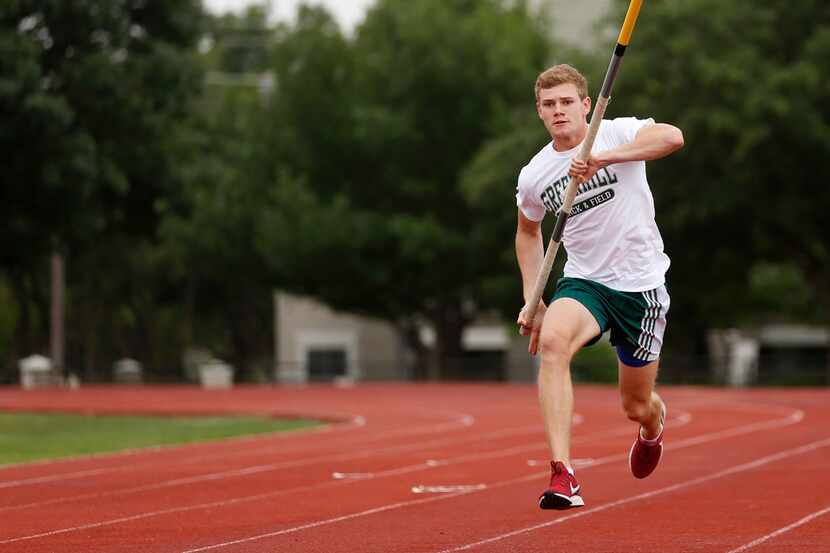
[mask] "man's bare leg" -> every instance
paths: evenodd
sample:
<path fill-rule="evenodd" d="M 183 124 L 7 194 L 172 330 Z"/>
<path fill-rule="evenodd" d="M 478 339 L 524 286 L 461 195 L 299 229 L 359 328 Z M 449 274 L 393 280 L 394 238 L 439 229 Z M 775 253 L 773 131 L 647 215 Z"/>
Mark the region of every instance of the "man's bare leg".
<path fill-rule="evenodd" d="M 660 420 L 662 404 L 661 399 L 654 390 L 659 364 L 659 359 L 641 367 L 632 367 L 619 361 L 619 383 L 620 393 L 623 409 L 630 420 L 638 422 L 642 428 L 642 436 L 646 439 L 653 439 L 657 438 L 661 430 Z"/>
<path fill-rule="evenodd" d="M 570 452 L 571 427 L 574 409 L 574 397 L 570 369 L 570 363 L 573 356 L 585 343 L 600 334 L 600 328 L 590 311 L 577 301 L 570 298 L 559 298 L 548 307 L 542 327 L 540 339 L 541 364 L 538 376 L 538 389 L 540 405 L 547 436 L 553 459 L 563 462 L 567 467 L 571 467 Z"/>
<path fill-rule="evenodd" d="M 655 470 L 661 460 L 663 449 L 663 422 L 665 407 L 661 399 L 653 390 L 659 362 L 655 361 L 641 367 L 632 367 L 620 362 L 619 369 L 620 390 L 623 408 L 629 419 L 639 423 L 638 435 L 629 453 L 629 464 L 632 474 L 637 478 L 645 478 Z"/>

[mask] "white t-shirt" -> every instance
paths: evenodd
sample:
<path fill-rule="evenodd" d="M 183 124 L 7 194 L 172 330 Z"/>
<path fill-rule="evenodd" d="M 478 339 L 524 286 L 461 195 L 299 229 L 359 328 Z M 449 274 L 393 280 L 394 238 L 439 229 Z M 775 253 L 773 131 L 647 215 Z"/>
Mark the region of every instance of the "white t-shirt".
<path fill-rule="evenodd" d="M 564 276 L 588 279 L 620 291 L 639 292 L 654 289 L 664 284 L 670 261 L 664 250 L 663 241 L 656 224 L 653 198 L 646 177 L 645 161 L 613 164 L 598 171 L 591 180 L 579 186 L 562 238 L 568 257 L 564 270 Z M 516 196 L 518 206 L 526 217 L 533 221 L 541 221 L 547 212 L 558 213 L 564 200 L 565 190 L 570 180 L 568 173 L 572 159 L 577 155 L 580 145 L 567 151 L 557 152 L 550 142 L 520 171 Z M 601 152 L 633 141 L 640 128 L 655 123 L 651 118 L 642 120 L 631 117 L 602 121 L 591 152 Z"/>

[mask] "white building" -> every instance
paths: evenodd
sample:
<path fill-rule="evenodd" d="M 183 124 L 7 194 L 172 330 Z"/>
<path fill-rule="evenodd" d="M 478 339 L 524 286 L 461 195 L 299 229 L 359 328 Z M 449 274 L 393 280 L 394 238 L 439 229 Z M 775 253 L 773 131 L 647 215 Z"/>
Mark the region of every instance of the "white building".
<path fill-rule="evenodd" d="M 381 320 L 335 311 L 315 300 L 278 291 L 274 293 L 275 329 L 275 350 L 274 377 L 276 382 L 299 384 L 314 381 L 331 381 L 343 383 L 367 380 L 406 380 L 412 377 L 414 358 L 392 325 Z M 462 337 L 462 344 L 470 370 L 461 377 L 489 380 L 528 380 L 535 377 L 535 366 L 526 351 L 526 339 L 510 332 L 508 328 L 497 321 L 468 326 Z M 429 347 L 434 341 L 434 336 L 430 328 L 424 327 L 421 334 L 422 341 Z"/>

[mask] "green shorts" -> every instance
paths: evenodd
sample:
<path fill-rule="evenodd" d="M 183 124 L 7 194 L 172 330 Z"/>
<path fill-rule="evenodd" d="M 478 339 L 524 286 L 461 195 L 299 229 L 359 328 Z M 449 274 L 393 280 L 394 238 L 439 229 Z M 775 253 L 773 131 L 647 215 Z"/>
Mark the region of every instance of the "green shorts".
<path fill-rule="evenodd" d="M 601 330 L 600 334 L 586 344 L 588 346 L 596 343 L 604 332 L 610 330 L 610 340 L 620 354 L 620 348 L 625 351 L 620 355 L 629 355 L 642 362 L 650 362 L 659 358 L 666 326 L 666 316 L 670 303 L 670 298 L 665 286 L 642 292 L 622 292 L 586 279 L 564 277 L 558 280 L 553 300 L 565 297 L 574 299 L 587 308 L 595 318 Z"/>

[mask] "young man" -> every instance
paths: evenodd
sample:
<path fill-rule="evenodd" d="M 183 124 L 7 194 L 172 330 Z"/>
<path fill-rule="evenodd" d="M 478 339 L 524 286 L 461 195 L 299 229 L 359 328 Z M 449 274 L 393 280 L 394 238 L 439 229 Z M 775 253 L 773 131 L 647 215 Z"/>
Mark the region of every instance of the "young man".
<path fill-rule="evenodd" d="M 646 178 L 645 161 L 661 158 L 684 146 L 680 129 L 648 119 L 624 118 L 602 121 L 588 161 L 574 159 L 588 130 L 587 116 L 591 106 L 586 79 L 570 65 L 557 65 L 539 74 L 535 86 L 537 112 L 552 139 L 520 172 L 517 191 L 518 218 L 516 253 L 522 276 L 525 301 L 530 297 L 544 256 L 541 222 L 547 212 L 556 213 L 561 208 L 566 188 L 572 177 L 581 181 L 561 240 L 569 257 L 550 306 L 541 301 L 533 321 L 527 320 L 522 309 L 518 319 L 521 334 L 529 336 L 529 353 L 542 352 L 538 381 L 540 404 L 552 457 L 552 475 L 548 489 L 540 497 L 541 509 L 564 509 L 585 505 L 570 460 L 570 435 L 574 401 L 569 362 L 581 347 L 594 343 L 607 329 L 618 356 L 619 386 L 624 412 L 640 428 L 629 456 L 630 469 L 636 478 L 646 478 L 656 467 L 661 455 L 666 406 L 654 389 L 670 297 L 664 285 L 669 262 L 655 220 L 653 199 Z"/>

